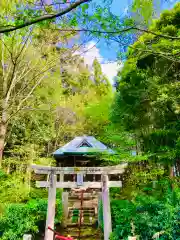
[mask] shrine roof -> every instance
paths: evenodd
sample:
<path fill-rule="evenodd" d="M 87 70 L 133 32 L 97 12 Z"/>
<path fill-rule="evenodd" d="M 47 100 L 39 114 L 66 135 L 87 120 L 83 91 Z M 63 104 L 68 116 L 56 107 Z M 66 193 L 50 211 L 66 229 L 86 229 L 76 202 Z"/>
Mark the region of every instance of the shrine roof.
<path fill-rule="evenodd" d="M 54 156 L 73 155 L 91 155 L 95 154 L 102 153 L 114 154 L 115 152 L 99 141 L 94 137 L 92 136 L 79 136 L 81 137 L 76 137 L 71 141 L 62 147 L 56 150 L 53 154 Z"/>

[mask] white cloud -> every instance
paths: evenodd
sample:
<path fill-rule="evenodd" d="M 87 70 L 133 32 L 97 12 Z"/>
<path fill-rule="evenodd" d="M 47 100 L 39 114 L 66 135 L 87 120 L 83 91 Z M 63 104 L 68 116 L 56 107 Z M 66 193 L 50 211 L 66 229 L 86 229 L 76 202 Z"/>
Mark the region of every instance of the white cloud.
<path fill-rule="evenodd" d="M 90 42 L 89 41 L 81 51 L 80 52 L 82 57 L 83 55 L 85 62 L 85 63 L 89 65 L 91 67 L 95 58 L 97 58 L 99 62 L 102 62 L 103 59 L 100 54 L 99 50 L 96 46 L 96 43 L 93 41 Z"/>
<path fill-rule="evenodd" d="M 125 8 L 123 12 L 125 15 L 128 13 L 129 7 L 128 6 L 126 7 Z"/>
<path fill-rule="evenodd" d="M 113 83 L 113 79 L 117 74 L 118 70 L 122 67 L 116 62 L 108 63 L 104 63 L 104 60 L 100 53 L 99 49 L 96 47 L 96 43 L 93 41 L 92 41 L 87 44 L 86 45 L 79 53 L 83 56 L 86 64 L 91 68 L 94 60 L 96 57 L 101 64 L 103 73 L 107 76 L 111 83 Z"/>
<path fill-rule="evenodd" d="M 103 73 L 107 76 L 111 83 L 113 83 L 113 79 L 117 74 L 117 73 L 121 67 L 122 66 L 117 64 L 119 63 L 115 62 L 112 62 L 114 63 L 109 63 L 101 64 Z"/>

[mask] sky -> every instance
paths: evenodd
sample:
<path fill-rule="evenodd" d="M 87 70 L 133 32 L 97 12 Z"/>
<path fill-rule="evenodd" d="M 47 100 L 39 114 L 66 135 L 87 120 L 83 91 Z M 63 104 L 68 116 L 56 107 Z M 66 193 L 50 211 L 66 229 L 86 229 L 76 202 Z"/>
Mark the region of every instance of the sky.
<path fill-rule="evenodd" d="M 117 53 L 117 45 L 112 43 L 109 47 L 107 44 L 101 40 L 97 45 L 95 41 L 89 41 L 83 49 L 84 54 L 83 55 L 84 58 L 86 63 L 91 67 L 94 59 L 97 58 L 101 64 L 102 68 L 102 70 L 106 75 L 109 79 L 109 80 L 113 85 L 113 80 L 119 70 L 122 68 L 123 64 L 116 61 Z M 115 14 L 119 16 L 122 16 L 126 14 L 129 6 L 131 5 L 132 0 L 113 0 L 112 6 L 111 7 L 111 11 Z M 162 4 L 164 5 L 161 5 L 161 9 L 168 9 L 172 7 L 177 0 L 168 0 L 170 1 Z"/>
<path fill-rule="evenodd" d="M 111 83 L 112 85 L 113 83 L 113 79 L 117 74 L 118 70 L 122 68 L 122 63 L 119 63 L 116 61 L 115 60 L 110 62 L 106 62 L 106 57 L 100 52 L 100 48 L 98 47 L 94 41 L 89 41 L 91 42 L 88 42 L 83 50 L 84 53 L 81 53 L 81 56 L 83 56 L 86 64 L 91 68 L 94 60 L 96 57 L 101 64 L 102 70 L 103 72 L 108 78 Z"/>
<path fill-rule="evenodd" d="M 84 54 L 81 55 L 85 58 L 85 63 L 89 65 L 91 68 L 94 59 L 97 58 L 101 65 L 103 73 L 108 77 L 109 81 L 113 84 L 113 80 L 119 70 L 122 68 L 123 64 L 119 62 L 117 62 L 117 44 L 113 44 L 112 42 L 110 46 L 109 46 L 103 41 L 101 40 L 97 45 L 95 41 L 92 41 L 88 42 L 83 50 Z M 131 0 L 113 0 L 113 2 L 111 6 L 111 11 L 115 14 L 119 16 L 121 16 L 127 12 L 128 6 L 130 4 Z"/>

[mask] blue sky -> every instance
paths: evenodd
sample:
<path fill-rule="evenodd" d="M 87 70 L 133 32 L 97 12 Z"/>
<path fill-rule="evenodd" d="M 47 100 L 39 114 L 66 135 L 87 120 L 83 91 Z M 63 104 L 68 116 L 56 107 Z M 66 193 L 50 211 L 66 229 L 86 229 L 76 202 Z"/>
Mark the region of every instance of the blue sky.
<path fill-rule="evenodd" d="M 110 46 L 106 46 L 108 45 L 104 42 L 102 41 L 96 46 L 99 48 L 100 52 L 100 54 L 104 57 L 105 61 L 111 61 L 115 60 L 117 56 L 118 48 L 117 44 L 113 43 L 112 42 Z M 127 12 L 128 8 L 131 4 L 132 1 L 130 0 L 113 0 L 113 2 L 111 6 L 111 11 L 118 16 L 123 16 Z"/>
<path fill-rule="evenodd" d="M 117 45 L 112 43 L 110 47 L 108 49 L 108 46 L 102 41 L 97 45 L 98 49 L 99 47 L 100 53 L 104 58 L 104 59 L 109 60 L 114 60 L 116 59 L 118 48 L 117 50 Z M 112 7 L 111 6 L 111 11 L 115 14 L 119 16 L 124 16 L 127 11 L 129 6 L 131 5 L 132 1 L 133 0 L 113 0 Z M 163 0 L 159 0 L 160 1 L 164 3 L 162 4 L 161 5 L 161 11 L 165 9 L 169 9 L 173 7 L 176 2 L 179 2 L 176 0 L 171 0 L 167 1 Z M 159 1 L 158 0 L 154 0 L 157 1 Z"/>
<path fill-rule="evenodd" d="M 123 66 L 123 63 L 117 63 L 116 58 L 117 60 L 118 45 L 114 42 L 115 43 L 112 42 L 108 47 L 105 41 L 101 40 L 97 45 L 95 41 L 89 41 L 91 42 L 87 43 L 86 50 L 87 50 L 85 54 L 84 55 L 85 60 L 88 65 L 91 66 L 94 58 L 96 57 L 101 63 L 102 68 L 103 72 L 107 75 L 111 83 L 113 83 L 113 79 L 116 75 L 118 70 Z M 112 6 L 111 7 L 111 11 L 115 14 L 119 16 L 122 16 L 126 14 L 129 6 L 131 5 L 132 1 L 133 0 L 113 0 Z M 169 9 L 172 8 L 177 0 L 170 0 L 165 2 L 165 0 L 159 0 L 160 1 L 164 3 L 160 5 L 161 7 L 160 12 L 165 9 Z M 98 1 L 102 1 L 100 0 L 95 0 Z"/>

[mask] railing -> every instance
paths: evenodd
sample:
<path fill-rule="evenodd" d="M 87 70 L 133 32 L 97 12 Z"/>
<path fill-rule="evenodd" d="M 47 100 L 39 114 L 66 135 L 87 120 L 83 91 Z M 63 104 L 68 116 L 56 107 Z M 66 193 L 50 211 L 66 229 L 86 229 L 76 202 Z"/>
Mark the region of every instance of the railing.
<path fill-rule="evenodd" d="M 57 232 L 50 227 L 47 228 L 54 233 L 54 239 L 57 240 L 75 240 L 71 237 L 66 237 L 62 236 Z"/>

